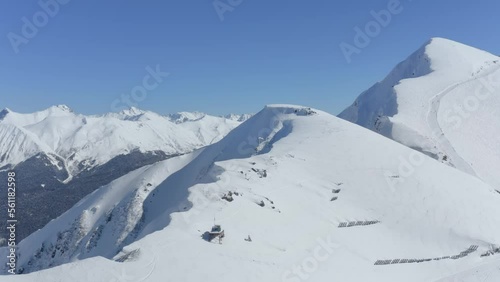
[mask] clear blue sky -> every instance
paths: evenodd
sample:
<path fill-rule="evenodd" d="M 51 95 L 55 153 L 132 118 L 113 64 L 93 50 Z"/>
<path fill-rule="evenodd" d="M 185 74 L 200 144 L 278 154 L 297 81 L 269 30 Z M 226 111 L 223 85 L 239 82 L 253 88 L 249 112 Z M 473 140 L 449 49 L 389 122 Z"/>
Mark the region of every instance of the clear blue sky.
<path fill-rule="evenodd" d="M 11 1 L 0 2 L 0 107 L 7 107 L 20 112 L 29 112 L 42 109 L 55 104 L 66 104 L 79 113 L 92 114 L 108 112 L 113 109 L 112 104 L 122 93 L 129 94 L 147 75 L 146 67 L 159 65 L 162 72 L 170 72 L 169 77 L 148 93 L 146 99 L 138 103 L 138 107 L 162 113 L 197 110 L 214 114 L 254 112 L 271 103 L 288 103 L 308 105 L 336 114 L 351 103 L 361 92 L 383 78 L 394 65 L 405 58 L 430 38 L 438 36 L 455 40 L 495 53 L 500 54 L 500 4 L 498 0 L 401 0 L 402 12 L 393 16 L 390 24 L 381 31 L 361 53 L 353 55 L 351 64 L 347 63 L 339 47 L 341 42 L 353 44 L 355 26 L 363 27 L 374 18 L 369 11 L 386 9 L 390 0 L 307 0 L 245 0 L 220 20 L 211 0 L 105 0 L 70 0 L 58 10 L 28 43 L 18 45 L 19 54 L 15 53 L 8 35 L 12 32 L 22 37 L 23 16 L 32 22 L 35 15 L 39 16 L 38 23 L 43 23 L 42 9 L 37 1 Z M 219 0 L 225 3 L 238 0 Z"/>

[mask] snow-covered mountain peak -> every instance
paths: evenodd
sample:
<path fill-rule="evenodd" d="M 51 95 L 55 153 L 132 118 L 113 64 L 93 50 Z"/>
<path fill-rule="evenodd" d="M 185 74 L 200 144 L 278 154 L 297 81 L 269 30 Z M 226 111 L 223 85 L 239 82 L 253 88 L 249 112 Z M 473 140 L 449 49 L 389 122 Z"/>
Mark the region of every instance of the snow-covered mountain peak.
<path fill-rule="evenodd" d="M 113 117 L 121 120 L 132 121 L 140 121 L 144 122 L 153 120 L 157 120 L 159 122 L 165 122 L 165 118 L 158 114 L 150 111 L 140 109 L 135 107 L 130 108 L 122 111 L 118 113 L 111 113 L 104 115 L 108 117 Z"/>
<path fill-rule="evenodd" d="M 6 145 L 0 153 L 11 152 L 8 156 L 0 161 L 0 166 L 7 165 L 15 165 L 38 152 L 40 148 L 50 148 L 50 153 L 55 153 L 63 159 L 67 160 L 67 164 L 72 173 L 77 173 L 83 168 L 89 168 L 84 163 L 88 162 L 94 167 L 105 163 L 117 156 L 130 153 L 135 150 L 143 152 L 164 151 L 167 155 L 186 153 L 217 141 L 238 125 L 238 121 L 230 121 L 223 118 L 213 117 L 200 113 L 181 113 L 174 115 L 175 122 L 168 116 L 162 116 L 153 112 L 141 110 L 133 107 L 118 113 L 111 113 L 103 115 L 87 116 L 73 113 L 67 106 L 59 105 L 35 113 L 25 114 L 16 113 L 9 110 L 2 111 L 0 124 L 11 125 L 21 129 L 15 132 L 23 132 L 27 134 L 11 135 Z M 21 137 L 30 139 L 32 144 L 40 144 L 30 150 L 28 155 L 20 151 L 22 147 L 16 147 L 15 152 L 6 147 L 10 144 L 25 144 Z M 14 156 L 17 150 L 20 156 Z"/>
<path fill-rule="evenodd" d="M 274 112 L 278 112 L 284 114 L 296 114 L 300 115 L 303 114 L 308 115 L 316 113 L 319 110 L 314 110 L 308 107 L 301 106 L 288 104 L 271 104 L 266 106 L 264 110 L 269 110 Z"/>
<path fill-rule="evenodd" d="M 57 105 L 50 108 L 55 110 L 57 109 L 60 110 L 64 112 L 73 112 L 73 110 L 69 107 L 66 105 L 60 104 L 62 105 Z"/>
<path fill-rule="evenodd" d="M 47 109 L 32 113 L 20 113 L 7 109 L 3 110 L 0 115 L 0 122 L 6 123 L 22 127 L 39 123 L 44 120 L 51 117 L 57 118 L 60 117 L 74 117 L 76 116 L 70 108 L 64 105 L 60 105 L 58 106 L 54 106 L 47 108 Z"/>
<path fill-rule="evenodd" d="M 143 114 L 147 111 L 144 111 L 135 107 L 131 107 L 128 109 L 123 110 L 119 113 L 122 115 L 131 117 Z"/>
<path fill-rule="evenodd" d="M 180 113 L 170 114 L 166 116 L 173 122 L 177 124 L 188 122 L 197 121 L 203 119 L 206 115 L 205 113 L 197 112 L 178 112 Z"/>
<path fill-rule="evenodd" d="M 248 281 L 301 281 L 293 269 L 308 269 L 309 261 L 314 262 L 315 270 L 308 272 L 308 281 L 325 281 L 334 276 L 340 281 L 433 281 L 486 261 L 481 255 L 497 245 L 500 232 L 498 196 L 493 189 L 476 178 L 446 166 L 376 134 L 320 111 L 306 107 L 286 105 L 271 105 L 262 110 L 218 142 L 191 153 L 140 168 L 112 182 L 88 196 L 66 213 L 21 242 L 18 249 L 18 267 L 24 273 L 47 269 L 43 272 L 13 276 L 12 281 L 53 281 L 58 273 L 68 273 L 67 280 L 90 281 L 109 281 L 119 273 L 133 273 L 129 281 L 170 281 L 240 281 L 243 277 Z M 226 232 L 222 241 L 208 239 L 214 217 Z M 401 157 L 408 157 L 419 162 L 410 178 L 401 167 Z M 0 258 L 7 258 L 8 249 L 0 248 Z M 87 276 L 88 269 L 92 269 L 92 276 Z"/>
<path fill-rule="evenodd" d="M 487 62 L 492 62 L 499 59 L 498 57 L 485 51 L 451 40 L 442 38 L 433 38 L 427 42 L 418 52 L 423 50 L 426 55 L 430 60 L 432 70 L 437 71 L 445 71 L 449 74 L 452 67 L 454 73 L 458 73 L 463 71 L 467 74 L 477 71 Z"/>
<path fill-rule="evenodd" d="M 476 75 L 500 59 L 498 57 L 482 50 L 454 41 L 447 39 L 435 37 L 429 40 L 407 58 L 401 62 L 381 81 L 374 86 L 385 88 L 389 90 L 398 84 L 401 80 L 425 76 L 431 73 L 436 73 L 432 75 L 444 75 L 443 79 L 458 81 L 468 78 L 472 75 Z"/>
<path fill-rule="evenodd" d="M 40 113 L 47 117 L 53 117 L 70 116 L 74 116 L 75 114 L 72 109 L 65 105 L 56 105 L 48 108 L 39 112 Z M 30 114 L 26 114 L 24 115 L 28 115 Z"/>
<path fill-rule="evenodd" d="M 485 51 L 443 38 L 433 38 L 402 62 L 383 80 L 361 94 L 352 105 L 338 116 L 382 134 L 409 147 L 414 148 L 461 170 L 478 177 L 495 186 L 500 185 L 500 179 L 497 172 L 500 167 L 495 166 L 500 163 L 500 157 L 495 152 L 500 137 L 495 129 L 500 127 L 500 114 L 498 107 L 500 100 L 500 58 Z"/>
<path fill-rule="evenodd" d="M 247 120 L 253 116 L 252 114 L 228 114 L 224 116 L 221 117 L 225 117 L 223 118 L 234 121 L 243 122 Z"/>

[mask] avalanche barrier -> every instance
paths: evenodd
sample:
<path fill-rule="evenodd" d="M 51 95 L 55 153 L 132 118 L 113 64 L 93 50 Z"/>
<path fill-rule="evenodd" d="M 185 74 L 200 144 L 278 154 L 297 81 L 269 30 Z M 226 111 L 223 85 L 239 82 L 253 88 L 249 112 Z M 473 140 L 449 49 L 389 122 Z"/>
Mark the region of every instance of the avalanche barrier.
<path fill-rule="evenodd" d="M 463 258 L 476 251 L 477 251 L 479 246 L 475 245 L 471 245 L 468 249 L 464 251 L 457 255 L 451 256 L 446 256 L 437 258 L 421 259 L 403 259 L 383 260 L 379 260 L 375 262 L 375 265 L 388 265 L 399 264 L 416 263 L 420 263 L 432 261 L 438 261 L 446 259 L 451 259 L 456 260 L 462 258 Z"/>

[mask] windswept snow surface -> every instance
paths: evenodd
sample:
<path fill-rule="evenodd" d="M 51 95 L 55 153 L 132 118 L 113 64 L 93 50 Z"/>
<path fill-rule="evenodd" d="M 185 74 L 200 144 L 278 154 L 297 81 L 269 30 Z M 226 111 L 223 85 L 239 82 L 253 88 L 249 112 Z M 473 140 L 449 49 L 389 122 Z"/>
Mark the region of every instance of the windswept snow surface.
<path fill-rule="evenodd" d="M 88 196 L 66 213 L 20 243 L 19 262 L 26 275 L 0 276 L 0 281 L 163 281 L 182 282 L 215 281 L 219 282 L 248 281 L 292 282 L 303 281 L 335 281 L 434 282 L 487 263 L 495 263 L 496 256 L 480 257 L 500 244 L 500 194 L 478 179 L 363 128 L 314 109 L 287 105 L 273 105 L 267 107 L 234 130 L 219 142 L 192 153 L 136 170 Z M 204 240 L 204 235 L 215 222 L 222 225 L 226 235 L 221 244 Z M 404 263 L 376 265 L 378 261 L 396 261 L 401 259 L 411 260 Z M 411 176 L 407 174 L 406 163 L 413 163 Z M 0 249 L 0 260 L 7 256 L 7 249 Z M 231 191 L 232 201 L 221 199 Z"/>
<path fill-rule="evenodd" d="M 155 113 L 132 108 L 118 113 L 114 113 L 98 116 L 86 116 L 74 113 L 67 106 L 61 105 L 31 114 L 19 114 L 5 108 L 0 114 L 0 135 L 2 142 L 0 146 L 0 168 L 8 165 L 13 166 L 39 153 L 52 154 L 61 157 L 66 163 L 67 167 L 72 175 L 78 174 L 82 169 L 89 169 L 104 164 L 119 155 L 125 155 L 135 150 L 146 152 L 162 151 L 169 155 L 174 155 L 191 152 L 196 149 L 217 142 L 230 131 L 241 123 L 240 122 L 198 113 L 183 113 L 167 116 L 161 116 Z"/>
<path fill-rule="evenodd" d="M 500 144 L 500 135 L 498 131 L 500 127 L 500 58 L 484 51 L 442 38 L 434 38 L 400 64 L 382 81 L 360 95 L 353 105 L 338 116 L 380 133 L 405 145 L 423 152 L 470 174 L 478 177 L 495 187 L 500 187 L 500 155 L 498 151 Z"/>
<path fill-rule="evenodd" d="M 441 279 L 435 282 L 496 282 L 500 281 L 500 260 L 496 260 L 495 262 L 486 263 L 477 267 L 458 273 L 446 278 Z"/>

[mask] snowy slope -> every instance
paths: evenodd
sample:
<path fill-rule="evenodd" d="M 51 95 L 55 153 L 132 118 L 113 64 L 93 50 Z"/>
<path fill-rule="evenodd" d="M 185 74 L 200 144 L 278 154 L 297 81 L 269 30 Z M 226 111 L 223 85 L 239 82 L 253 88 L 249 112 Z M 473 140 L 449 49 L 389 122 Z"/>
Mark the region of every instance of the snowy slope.
<path fill-rule="evenodd" d="M 91 194 L 62 216 L 21 242 L 19 264 L 30 274 L 11 277 L 0 276 L 0 281 L 122 281 L 331 281 L 355 282 L 362 281 L 436 281 L 494 260 L 496 256 L 480 257 L 500 243 L 500 194 L 478 179 L 443 164 L 372 132 L 317 110 L 295 106 L 270 105 L 234 130 L 219 142 L 198 151 L 136 170 Z M 205 241 L 202 236 L 213 226 L 214 218 L 225 230 L 226 235 L 221 244 Z M 410 176 L 402 166 L 406 163 L 413 164 Z M 0 258 L 6 257 L 6 249 L 0 249 Z M 400 264 L 400 259 L 412 260 Z"/>
<path fill-rule="evenodd" d="M 440 38 L 434 38 L 400 64 L 382 81 L 361 94 L 356 100 L 354 104 L 338 116 L 342 118 L 382 134 L 412 148 L 416 149 L 472 175 L 477 176 L 496 187 L 500 187 L 500 155 L 497 150 L 500 144 L 500 82 L 500 58 L 486 52 L 455 42 Z"/>
<path fill-rule="evenodd" d="M 462 272 L 458 273 L 446 278 L 441 279 L 435 282 L 495 282 L 500 281 L 500 260 L 484 264 Z"/>
<path fill-rule="evenodd" d="M 40 152 L 54 153 L 49 146 L 40 141 L 36 135 L 24 129 L 24 128 L 9 124 L 0 123 L 0 140 L 3 140 L 0 143 L 0 167 L 10 163 L 19 163 Z"/>
<path fill-rule="evenodd" d="M 119 113 L 115 113 L 98 116 L 86 116 L 74 113 L 66 106 L 55 106 L 45 110 L 31 114 L 19 114 L 6 109 L 0 115 L 0 133 L 3 138 L 0 147 L 0 167 L 8 165 L 13 166 L 39 153 L 47 153 L 56 154 L 66 161 L 69 172 L 74 175 L 82 171 L 104 164 L 119 155 L 127 154 L 135 150 L 143 152 L 156 151 L 162 151 L 169 155 L 186 153 L 220 140 L 224 136 L 231 130 L 240 124 L 236 121 L 206 115 L 198 113 L 186 113 L 178 114 L 190 117 L 198 116 L 194 119 L 173 120 L 171 116 L 161 116 L 152 112 L 144 111 L 134 108 Z"/>
<path fill-rule="evenodd" d="M 18 205 L 24 207 L 18 211 L 18 219 L 24 223 L 17 231 L 18 241 L 23 239 L 66 211 L 85 196 L 102 186 L 138 168 L 175 156 L 192 152 L 197 149 L 216 142 L 242 122 L 198 113 L 181 113 L 174 115 L 163 116 L 134 108 L 117 113 L 112 113 L 99 116 L 86 116 L 74 113 L 66 106 L 59 105 L 31 114 L 20 114 L 7 109 L 0 112 L 0 177 L 5 178 L 8 169 L 14 169 L 18 174 L 19 197 Z M 6 222 L 1 222 L 0 227 L 0 247 L 4 244 L 7 235 Z M 1 201 L 0 210 L 7 210 L 7 202 Z"/>

